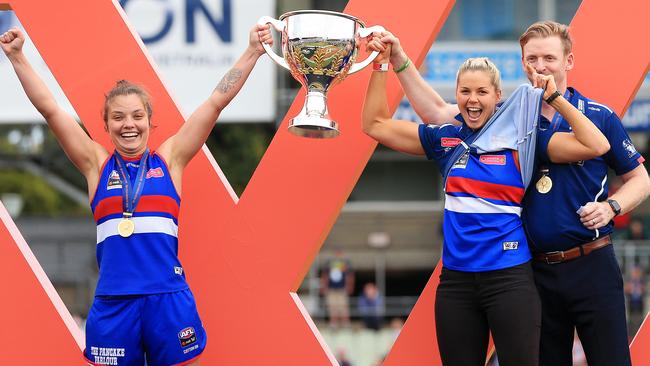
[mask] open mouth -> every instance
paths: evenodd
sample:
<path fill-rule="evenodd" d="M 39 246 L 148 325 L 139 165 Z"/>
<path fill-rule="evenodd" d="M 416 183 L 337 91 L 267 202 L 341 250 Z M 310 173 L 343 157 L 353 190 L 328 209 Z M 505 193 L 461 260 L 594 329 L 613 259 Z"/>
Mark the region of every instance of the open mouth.
<path fill-rule="evenodd" d="M 120 134 L 121 137 L 126 140 L 133 140 L 135 139 L 140 135 L 136 132 L 125 132 Z"/>
<path fill-rule="evenodd" d="M 468 107 L 467 109 L 468 117 L 473 121 L 477 121 L 481 115 L 482 113 L 482 109 L 477 107 Z"/>

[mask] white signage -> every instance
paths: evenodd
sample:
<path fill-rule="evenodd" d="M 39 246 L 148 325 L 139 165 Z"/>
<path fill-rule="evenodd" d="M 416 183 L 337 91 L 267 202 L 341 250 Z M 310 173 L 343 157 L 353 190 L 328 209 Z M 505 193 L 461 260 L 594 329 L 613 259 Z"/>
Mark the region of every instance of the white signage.
<path fill-rule="evenodd" d="M 249 31 L 259 18 L 264 15 L 274 16 L 275 1 L 235 0 L 120 0 L 128 20 L 139 34 L 156 65 L 160 76 L 182 112 L 186 117 L 207 98 L 248 45 Z M 267 56 L 263 54 L 240 93 L 220 115 L 220 122 L 272 122 L 275 118 L 275 75 L 277 68 Z M 32 123 L 43 120 L 27 99 L 6 57 L 0 53 L 0 123 Z M 31 42 L 27 41 L 23 51 L 64 108 L 74 114 L 73 109 Z M 14 25 L 20 26 L 12 12 L 0 10 L 0 29 L 3 31 Z"/>

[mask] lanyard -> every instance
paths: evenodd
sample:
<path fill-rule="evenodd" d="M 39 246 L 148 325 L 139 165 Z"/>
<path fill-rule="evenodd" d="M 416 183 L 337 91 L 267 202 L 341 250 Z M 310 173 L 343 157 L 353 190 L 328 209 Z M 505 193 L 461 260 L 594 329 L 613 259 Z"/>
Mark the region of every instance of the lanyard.
<path fill-rule="evenodd" d="M 123 216 L 127 218 L 132 216 L 134 212 L 142 193 L 145 180 L 146 163 L 149 153 L 149 149 L 147 148 L 141 157 L 139 166 L 136 174 L 136 178 L 134 183 L 135 187 L 133 187 L 130 178 L 129 173 L 126 167 L 126 163 L 116 150 L 115 155 L 119 173 L 123 188 L 122 191 L 122 196 Z"/>

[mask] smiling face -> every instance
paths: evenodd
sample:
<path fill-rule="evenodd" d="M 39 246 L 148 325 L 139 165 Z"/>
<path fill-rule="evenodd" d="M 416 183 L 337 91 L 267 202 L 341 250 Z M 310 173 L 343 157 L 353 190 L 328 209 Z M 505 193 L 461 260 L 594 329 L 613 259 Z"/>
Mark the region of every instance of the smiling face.
<path fill-rule="evenodd" d="M 480 129 L 495 112 L 497 104 L 501 97 L 501 91 L 493 85 L 492 78 L 487 71 L 469 70 L 461 73 L 458 77 L 456 92 L 456 98 L 460 112 L 468 127 L 474 130 Z"/>
<path fill-rule="evenodd" d="M 106 116 L 106 128 L 117 151 L 124 157 L 135 157 L 142 154 L 146 149 L 151 126 L 149 117 L 145 106 L 139 95 L 132 94 L 114 96 L 107 104 L 108 108 Z"/>

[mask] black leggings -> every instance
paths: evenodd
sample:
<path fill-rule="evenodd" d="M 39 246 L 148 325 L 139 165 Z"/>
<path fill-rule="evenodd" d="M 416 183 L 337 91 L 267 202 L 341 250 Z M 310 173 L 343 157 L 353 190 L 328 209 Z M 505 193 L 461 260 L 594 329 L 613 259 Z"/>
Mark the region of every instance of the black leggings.
<path fill-rule="evenodd" d="M 540 300 L 534 282 L 530 262 L 513 267 L 489 272 L 465 272 L 450 270 L 443 267 L 436 296 L 435 311 L 437 339 L 443 366 L 484 366 L 486 361 L 489 332 L 491 332 L 497 350 L 500 366 L 538 366 L 541 319 L 541 309 Z"/>

